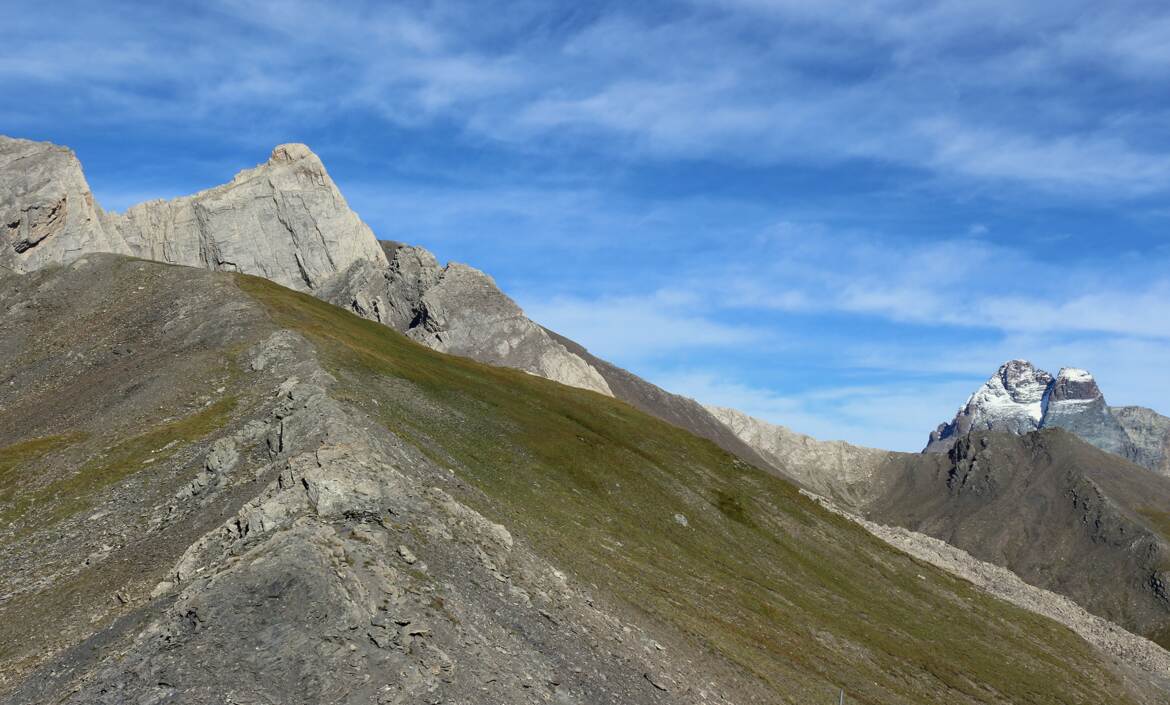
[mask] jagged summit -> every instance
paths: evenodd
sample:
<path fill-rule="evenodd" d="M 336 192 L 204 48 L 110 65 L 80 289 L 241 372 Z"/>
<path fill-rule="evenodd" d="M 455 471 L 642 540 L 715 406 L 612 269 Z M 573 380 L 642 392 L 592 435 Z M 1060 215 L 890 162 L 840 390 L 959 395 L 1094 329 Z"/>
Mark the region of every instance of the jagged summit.
<path fill-rule="evenodd" d="M 267 162 L 238 174 L 230 183 L 171 201 L 156 200 L 134 206 L 122 214 L 104 212 L 94 198 L 74 153 L 52 144 L 0 137 L 0 220 L 4 225 L 0 264 L 17 272 L 33 271 L 49 265 L 66 263 L 86 253 L 101 252 L 131 255 L 170 263 L 259 275 L 295 289 L 312 290 L 359 259 L 387 265 L 374 233 L 349 208 L 318 158 L 303 143 L 276 146 Z"/>
<path fill-rule="evenodd" d="M 76 156 L 64 146 L 0 137 L 0 266 L 18 273 L 31 272 L 91 253 L 123 254 L 174 264 L 256 275 L 307 292 L 402 331 L 432 348 L 530 372 L 562 383 L 613 395 L 599 371 L 523 315 L 523 311 L 484 273 L 456 262 L 443 267 L 423 248 L 383 246 L 365 223 L 352 211 L 316 154 L 305 143 L 278 144 L 263 164 L 239 172 L 227 183 L 172 200 L 153 200 L 133 206 L 122 214 L 104 212 L 94 199 Z"/>
<path fill-rule="evenodd" d="M 1090 402 L 1103 396 L 1092 374 L 1085 370 L 1077 368 L 1061 368 L 1052 386 L 1049 397 L 1050 401 Z"/>
<path fill-rule="evenodd" d="M 1004 363 L 980 389 L 973 393 L 951 422 L 942 424 L 930 435 L 926 452 L 943 452 L 949 449 L 957 438 L 976 430 L 998 430 L 1021 434 L 1036 430 L 1040 426 L 1044 413 L 1045 394 L 1053 381 L 1052 374 L 1037 368 L 1029 361 L 1017 359 Z"/>
<path fill-rule="evenodd" d="M 1055 377 L 1025 360 L 1013 360 L 1004 364 L 967 402 L 951 422 L 940 425 L 931 435 L 924 452 L 947 452 L 958 439 L 978 430 L 1000 431 L 1021 434 L 1052 427 L 1064 428 L 1099 448 L 1161 471 L 1163 453 L 1140 450 L 1132 435 L 1150 436 L 1140 425 L 1141 416 L 1133 414 L 1127 416 L 1128 423 L 1136 428 L 1126 428 L 1108 405 L 1093 375 L 1083 368 L 1063 367 Z M 1143 445 L 1156 449 L 1164 445 L 1160 438 L 1142 440 Z"/>
<path fill-rule="evenodd" d="M 284 162 L 291 162 L 306 159 L 311 159 L 320 161 L 316 154 L 306 145 L 302 143 L 287 143 L 276 146 L 273 150 L 268 161 L 269 164 Z"/>

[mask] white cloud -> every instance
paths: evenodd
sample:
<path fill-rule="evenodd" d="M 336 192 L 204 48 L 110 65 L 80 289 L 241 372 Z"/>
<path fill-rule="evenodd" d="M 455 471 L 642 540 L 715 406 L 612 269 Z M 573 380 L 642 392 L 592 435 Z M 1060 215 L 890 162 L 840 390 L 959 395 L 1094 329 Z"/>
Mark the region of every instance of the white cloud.
<path fill-rule="evenodd" d="M 1170 151 L 1149 138 L 1164 118 L 1152 114 L 1146 96 L 1165 91 L 1170 52 L 1162 40 L 1170 11 L 1147 4 L 972 2 L 891 1 L 806 3 L 783 0 L 726 0 L 673 7 L 674 13 L 642 13 L 615 5 L 589 19 L 540 3 L 497 7 L 459 1 L 429 5 L 222 2 L 178 16 L 162 11 L 117 12 L 82 4 L 33 3 L 10 13 L 15 43 L 0 61 L 0 76 L 8 82 L 52 84 L 52 92 L 86 107 L 68 118 L 90 124 L 123 124 L 127 120 L 245 126 L 240 136 L 326 122 L 340 110 L 370 109 L 397 125 L 451 124 L 472 138 L 500 140 L 521 151 L 568 142 L 621 159 L 709 158 L 740 163 L 826 162 L 863 158 L 920 169 L 950 180 L 1017 184 L 1082 197 L 1117 199 L 1170 190 Z M 1097 85 L 1085 90 L 1085 70 Z M 247 119 L 264 110 L 265 121 Z"/>
<path fill-rule="evenodd" d="M 603 358 L 621 361 L 627 364 L 664 355 L 676 356 L 684 350 L 731 348 L 760 343 L 769 336 L 765 331 L 744 325 L 730 325 L 719 323 L 689 309 L 690 297 L 680 292 L 667 290 L 649 296 L 590 299 L 559 297 L 547 300 L 522 295 L 518 298 L 527 315 L 549 328 L 587 345 L 591 352 Z"/>

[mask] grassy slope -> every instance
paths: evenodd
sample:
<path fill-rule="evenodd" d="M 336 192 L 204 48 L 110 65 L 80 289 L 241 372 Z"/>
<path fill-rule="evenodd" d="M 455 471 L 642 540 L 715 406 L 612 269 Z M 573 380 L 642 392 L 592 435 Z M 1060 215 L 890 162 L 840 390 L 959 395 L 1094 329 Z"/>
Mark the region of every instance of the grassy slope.
<path fill-rule="evenodd" d="M 205 438 L 225 423 L 235 405 L 235 398 L 226 398 L 207 408 L 180 419 L 161 423 L 136 436 L 124 440 L 83 465 L 76 472 L 38 486 L 24 477 L 27 473 L 36 471 L 38 464 L 53 452 L 88 438 L 90 434 L 75 434 L 37 439 L 0 449 L 0 516 L 0 526 L 22 519 L 29 510 L 36 510 L 35 525 L 25 526 L 26 530 L 45 527 L 90 508 L 103 489 L 145 469 L 153 463 L 165 461 L 186 444 Z"/>
<path fill-rule="evenodd" d="M 1002 702 L 1025 703 L 1130 703 L 1094 651 L 1063 627 L 985 596 L 964 583 L 910 559 L 801 497 L 792 485 L 743 463 L 712 444 L 609 398 L 512 371 L 435 353 L 384 327 L 260 279 L 239 276 L 239 286 L 267 307 L 277 323 L 308 335 L 340 382 L 340 391 L 482 491 L 491 501 L 480 509 L 525 538 L 557 564 L 651 617 L 674 625 L 709 650 L 765 682 L 785 702 L 821 702 L 843 686 L 856 703 Z M 675 513 L 687 516 L 688 528 L 675 521 Z"/>

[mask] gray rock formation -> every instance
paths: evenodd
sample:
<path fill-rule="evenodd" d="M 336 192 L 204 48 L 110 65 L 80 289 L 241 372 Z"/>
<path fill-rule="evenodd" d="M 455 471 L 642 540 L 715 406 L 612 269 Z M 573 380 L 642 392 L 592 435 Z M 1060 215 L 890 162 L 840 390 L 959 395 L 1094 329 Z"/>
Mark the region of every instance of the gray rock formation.
<path fill-rule="evenodd" d="M 572 352 L 524 315 L 523 311 L 483 272 L 463 264 L 452 263 L 442 268 L 431 253 L 421 248 L 392 243 L 384 243 L 390 263 L 388 267 L 380 267 L 364 261 L 356 263 L 342 276 L 336 278 L 321 295 L 324 299 L 395 328 L 432 349 L 472 358 L 484 363 L 515 368 L 571 386 L 595 391 L 610 396 L 614 395 L 602 375 L 581 357 Z"/>
<path fill-rule="evenodd" d="M 318 158 L 303 144 L 278 145 L 266 163 L 237 175 L 229 184 L 171 201 L 152 201 L 133 207 L 124 214 L 105 213 L 94 200 L 76 157 L 69 150 L 50 144 L 0 137 L 0 215 L 4 225 L 0 264 L 21 273 L 49 265 L 68 262 L 82 254 L 100 252 L 124 254 L 176 264 L 255 274 L 293 288 L 312 290 L 360 259 L 385 266 L 385 258 L 370 229 L 350 210 Z"/>
<path fill-rule="evenodd" d="M 19 273 L 66 262 L 85 253 L 107 252 L 220 271 L 234 271 L 265 277 L 286 286 L 307 291 L 397 329 L 435 349 L 525 371 L 566 384 L 611 395 L 606 382 L 596 370 L 537 326 L 483 273 L 459 263 L 441 267 L 427 250 L 388 243 L 384 248 L 348 205 L 318 158 L 303 144 L 278 145 L 266 163 L 240 173 L 229 183 L 186 197 L 142 203 L 121 214 L 105 213 L 94 200 L 76 157 L 67 149 L 48 144 L 0 137 L 0 216 L 3 224 L 0 265 Z"/>
<path fill-rule="evenodd" d="M 1150 468 L 1163 475 L 1170 476 L 1170 419 L 1150 409 L 1136 406 L 1111 407 L 1110 411 L 1121 425 L 1133 446 L 1134 459 L 1137 463 Z"/>
<path fill-rule="evenodd" d="M 1056 427 L 1063 428 L 1101 449 L 1136 461 L 1136 452 L 1131 440 L 1122 426 L 1111 412 L 1093 376 L 1086 371 L 1074 368 L 1062 368 L 1052 383 L 1047 393 L 1042 427 Z"/>
<path fill-rule="evenodd" d="M 103 214 L 94 199 L 76 156 L 69 149 L 46 143 L 0 137 L 0 266 L 21 273 L 64 262 L 86 252 L 132 253 L 118 233 L 108 233 L 103 225 Z"/>
<path fill-rule="evenodd" d="M 1038 369 L 1026 360 L 1013 360 L 1004 364 L 981 388 L 971 395 L 952 421 L 941 425 L 931 433 L 925 452 L 945 452 L 960 438 L 974 430 L 1002 431 L 1021 434 L 1040 428 L 1043 418 L 1043 406 L 1046 393 L 1053 379 L 1049 373 Z"/>
<path fill-rule="evenodd" d="M 667 392 L 589 353 L 583 347 L 534 323 L 486 274 L 461 264 L 440 265 L 426 249 L 389 242 L 376 243 L 372 234 L 350 210 L 318 159 L 303 144 L 276 147 L 267 163 L 240 173 L 228 184 L 187 197 L 138 205 L 121 215 L 103 213 L 93 199 L 76 158 L 65 148 L 0 137 L 0 148 L 13 156 L 0 167 L 0 195 L 14 234 L 0 243 L 0 264 L 22 273 L 65 261 L 87 252 L 121 253 L 178 264 L 259 275 L 314 295 L 395 329 L 432 348 L 495 365 L 508 366 L 569 385 L 617 397 L 646 412 L 709 439 L 763 468 L 771 465 L 695 401 Z M 69 202 L 87 206 L 71 206 L 66 220 L 41 218 L 68 195 Z"/>
<path fill-rule="evenodd" d="M 336 399 L 335 383 L 302 335 L 275 327 L 258 304 L 247 299 L 230 277 L 98 254 L 24 277 L 8 277 L 0 294 L 0 451 L 0 703 L 248 702 L 335 703 L 477 702 L 644 703 L 707 701 L 674 685 L 686 681 L 682 642 L 625 619 L 625 609 L 614 608 L 460 499 L 467 485 L 355 406 Z M 24 477 L 5 473 L 33 462 L 39 471 Z M 671 685 L 668 693 L 647 681 L 647 673 Z"/>
<path fill-rule="evenodd" d="M 771 464 L 814 493 L 842 501 L 847 506 L 855 506 L 862 503 L 870 496 L 875 474 L 893 454 L 888 451 L 856 446 L 840 441 L 822 441 L 761 420 L 734 409 L 710 406 L 708 410 L 729 428 L 743 441 L 762 455 Z"/>
<path fill-rule="evenodd" d="M 276 146 L 266 164 L 241 172 L 227 184 L 189 196 L 167 201 L 153 201 L 134 206 L 121 216 L 111 215 L 106 220 L 106 228 L 118 233 L 134 255 L 164 262 L 259 275 L 295 289 L 314 290 L 358 260 L 385 266 L 386 261 L 373 233 L 350 209 L 317 156 L 301 143 Z"/>
<path fill-rule="evenodd" d="M 957 441 L 973 431 L 1001 431 L 1019 435 L 1045 428 L 1064 428 L 1092 445 L 1125 458 L 1157 472 L 1170 475 L 1170 469 L 1165 462 L 1170 422 L 1154 412 L 1133 407 L 1109 408 L 1093 376 L 1083 369 L 1063 368 L 1055 377 L 1022 359 L 1007 362 L 978 390 L 971 396 L 952 421 L 941 425 L 931 434 L 924 453 L 946 453 Z"/>

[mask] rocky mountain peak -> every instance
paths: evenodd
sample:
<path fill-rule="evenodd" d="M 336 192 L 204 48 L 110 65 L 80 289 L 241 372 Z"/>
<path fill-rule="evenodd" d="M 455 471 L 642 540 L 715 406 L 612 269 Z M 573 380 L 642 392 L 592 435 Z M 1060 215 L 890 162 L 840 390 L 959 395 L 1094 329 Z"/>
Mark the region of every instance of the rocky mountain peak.
<path fill-rule="evenodd" d="M 68 254 L 92 251 L 122 254 L 133 254 L 121 238 L 107 232 L 102 224 L 103 214 L 94 199 L 77 157 L 67 148 L 49 143 L 10 138 L 0 135 L 0 266 L 12 271 L 23 273 L 63 262 Z"/>
<path fill-rule="evenodd" d="M 1049 396 L 1049 402 L 1068 401 L 1091 401 L 1104 398 L 1092 374 L 1082 369 L 1074 368 L 1062 368 L 1053 383 Z"/>
<path fill-rule="evenodd" d="M 951 422 L 940 425 L 931 435 L 924 452 L 946 452 L 961 438 L 974 431 L 986 430 L 1023 434 L 1043 428 L 1061 427 L 1098 448 L 1140 463 L 1152 469 L 1163 472 L 1165 454 L 1157 451 L 1164 446 L 1165 431 L 1159 426 L 1147 433 L 1139 416 L 1132 414 L 1125 421 L 1134 428 L 1128 428 L 1107 405 L 1104 396 L 1092 374 L 1082 368 L 1063 367 L 1055 377 L 1024 360 L 1012 360 L 1001 366 L 988 382 L 973 394 Z M 1134 436 L 1150 436 L 1142 447 L 1149 446 L 1145 454 L 1134 440 Z"/>
<path fill-rule="evenodd" d="M 302 143 L 287 143 L 276 146 L 272 151 L 268 161 L 269 164 L 293 162 L 307 159 L 311 159 L 320 162 L 319 158 L 312 151 L 308 146 Z"/>
<path fill-rule="evenodd" d="M 127 254 L 168 263 L 255 274 L 296 289 L 313 291 L 360 259 L 385 267 L 388 262 L 372 231 L 353 213 L 315 154 L 304 144 L 293 143 L 276 146 L 265 163 L 241 172 L 229 183 L 171 201 L 156 200 L 134 206 L 123 214 L 105 213 L 93 198 L 78 161 L 70 150 L 55 145 L 0 137 L 0 265 L 21 273 L 67 262 L 88 253 Z"/>
<path fill-rule="evenodd" d="M 174 264 L 256 275 L 304 291 L 395 328 L 433 348 L 496 365 L 513 367 L 566 384 L 613 395 L 602 373 L 523 315 L 523 311 L 485 273 L 457 262 L 442 267 L 426 249 L 393 243 L 382 243 L 351 209 L 316 154 L 304 143 L 285 143 L 272 149 L 266 162 L 238 173 L 228 183 L 172 200 L 152 200 L 132 207 L 122 214 L 103 212 L 92 197 L 78 160 L 67 147 L 0 137 L 0 266 L 21 274 L 95 253 L 123 254 Z"/>
<path fill-rule="evenodd" d="M 1019 434 L 1035 430 L 1040 426 L 1044 411 L 1045 395 L 1053 379 L 1051 374 L 1036 367 L 1028 360 L 1016 359 L 1005 363 L 971 396 L 950 423 L 941 424 L 930 436 L 925 452 L 947 452 L 957 439 L 975 430 L 1001 430 Z"/>
<path fill-rule="evenodd" d="M 982 402 L 981 409 L 990 413 L 989 402 L 1008 402 L 1026 407 L 1027 414 L 1039 421 L 1044 394 L 1053 379 L 1049 373 L 1036 367 L 1028 360 L 1016 359 L 1004 363 L 975 396 L 970 401 Z"/>

